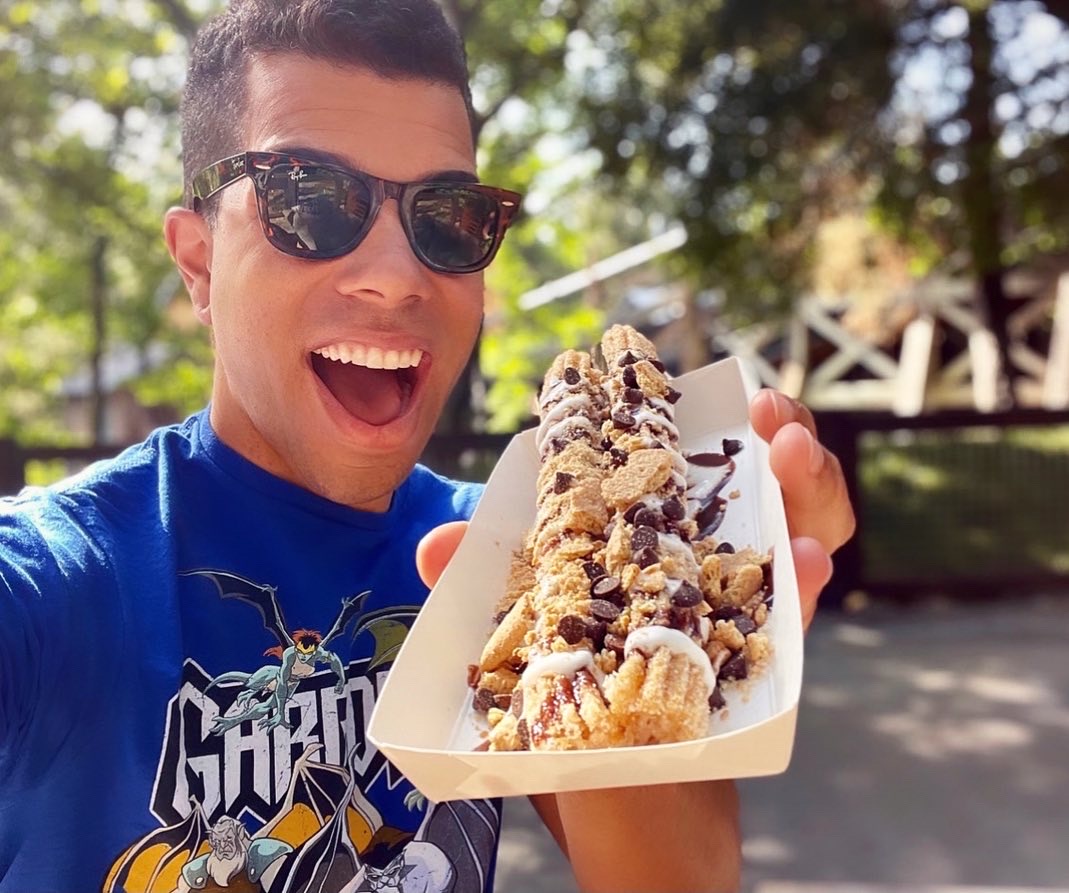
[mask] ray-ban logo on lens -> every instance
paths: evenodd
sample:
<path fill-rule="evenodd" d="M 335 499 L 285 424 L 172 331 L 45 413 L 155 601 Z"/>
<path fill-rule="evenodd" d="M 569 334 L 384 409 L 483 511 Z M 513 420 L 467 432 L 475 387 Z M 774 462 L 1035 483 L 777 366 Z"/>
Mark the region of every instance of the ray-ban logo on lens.
<path fill-rule="evenodd" d="M 300 180 L 306 178 L 307 174 L 304 170 L 300 168 L 296 168 L 291 171 L 289 175 L 290 179 L 295 181 Z"/>

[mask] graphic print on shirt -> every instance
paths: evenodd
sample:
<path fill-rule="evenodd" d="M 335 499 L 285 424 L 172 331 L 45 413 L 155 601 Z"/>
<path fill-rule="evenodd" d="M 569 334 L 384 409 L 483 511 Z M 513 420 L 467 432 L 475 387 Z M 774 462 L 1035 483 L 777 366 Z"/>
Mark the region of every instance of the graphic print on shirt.
<path fill-rule="evenodd" d="M 264 653 L 279 662 L 210 676 L 190 657 L 184 663 L 181 689 L 169 702 L 164 740 L 149 809 L 161 826 L 135 841 L 114 860 L 104 884 L 104 893 L 170 893 L 174 891 L 266 891 L 270 893 L 440 893 L 484 890 L 492 865 L 500 816 L 489 800 L 429 804 L 363 736 L 379 688 L 417 612 L 417 606 L 397 606 L 362 612 L 370 591 L 343 598 L 329 633 L 287 627 L 274 588 L 225 571 L 195 570 L 182 575 L 203 577 L 215 586 L 220 597 L 248 604 L 250 621 L 260 621 L 274 642 Z M 365 634 L 373 638 L 371 655 L 343 663 L 331 645 Z M 397 820 L 398 805 L 409 821 Z M 393 819 L 383 815 L 393 805 Z"/>

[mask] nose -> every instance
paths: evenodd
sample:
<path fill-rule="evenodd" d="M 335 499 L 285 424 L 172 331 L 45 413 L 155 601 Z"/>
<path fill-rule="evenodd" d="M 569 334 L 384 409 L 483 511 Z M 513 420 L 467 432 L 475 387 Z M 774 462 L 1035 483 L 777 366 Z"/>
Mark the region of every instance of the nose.
<path fill-rule="evenodd" d="M 421 298 L 427 294 L 430 278 L 433 274 L 416 256 L 408 240 L 400 215 L 399 205 L 394 198 L 386 198 L 367 235 L 353 251 L 339 259 L 337 288 L 341 293 L 356 296 L 362 295 L 393 303 L 402 303 Z"/>

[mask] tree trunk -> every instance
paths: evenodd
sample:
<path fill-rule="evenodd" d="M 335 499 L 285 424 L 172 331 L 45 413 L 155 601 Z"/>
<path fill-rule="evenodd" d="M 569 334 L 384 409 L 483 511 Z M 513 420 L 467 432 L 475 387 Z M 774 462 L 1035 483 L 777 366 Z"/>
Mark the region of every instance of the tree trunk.
<path fill-rule="evenodd" d="M 688 284 L 684 304 L 685 310 L 682 322 L 682 341 L 680 357 L 680 374 L 700 368 L 708 364 L 712 359 L 706 322 L 704 315 L 698 305 L 698 296 L 696 290 Z"/>
<path fill-rule="evenodd" d="M 479 427 L 473 400 L 477 384 L 481 374 L 479 366 L 479 344 L 482 332 L 463 370 L 444 407 L 436 427 L 436 434 L 453 434 L 472 433 Z"/>
<path fill-rule="evenodd" d="M 93 338 L 90 357 L 91 385 L 90 401 L 92 442 L 94 446 L 104 444 L 106 437 L 106 407 L 107 395 L 104 391 L 103 365 L 106 348 L 106 266 L 107 238 L 101 234 L 94 240 L 90 263 L 90 291 Z"/>
<path fill-rule="evenodd" d="M 973 270 L 977 286 L 977 298 L 996 341 L 1002 372 L 1006 376 L 1011 404 L 1016 405 L 1016 371 L 1010 362 L 1008 329 L 1009 304 L 1004 288 L 1004 271 L 1001 258 L 1002 242 L 998 194 L 993 170 L 998 136 L 993 123 L 994 79 L 992 68 L 994 46 L 988 19 L 989 3 L 968 4 L 969 24 L 968 40 L 972 81 L 966 96 L 964 115 L 970 129 L 965 151 L 967 170 L 962 186 L 962 198 Z"/>

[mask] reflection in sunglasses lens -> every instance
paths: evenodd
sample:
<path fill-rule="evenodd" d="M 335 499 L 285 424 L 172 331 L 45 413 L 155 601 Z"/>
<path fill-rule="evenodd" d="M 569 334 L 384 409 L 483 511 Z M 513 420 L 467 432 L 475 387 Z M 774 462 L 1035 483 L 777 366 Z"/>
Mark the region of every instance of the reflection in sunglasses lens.
<path fill-rule="evenodd" d="M 352 242 L 364 225 L 370 208 L 371 196 L 367 186 L 360 181 L 336 171 L 312 166 L 303 166 L 299 168 L 277 167 L 271 171 L 266 188 L 269 224 L 272 230 L 271 241 L 280 249 L 295 256 L 335 252 Z"/>
<path fill-rule="evenodd" d="M 448 267 L 464 268 L 478 263 L 488 256 L 493 244 L 496 227 L 497 206 L 493 200 L 476 191 L 460 187 L 443 187 L 428 187 L 417 194 L 412 207 L 414 237 L 419 248 L 432 263 Z"/>

